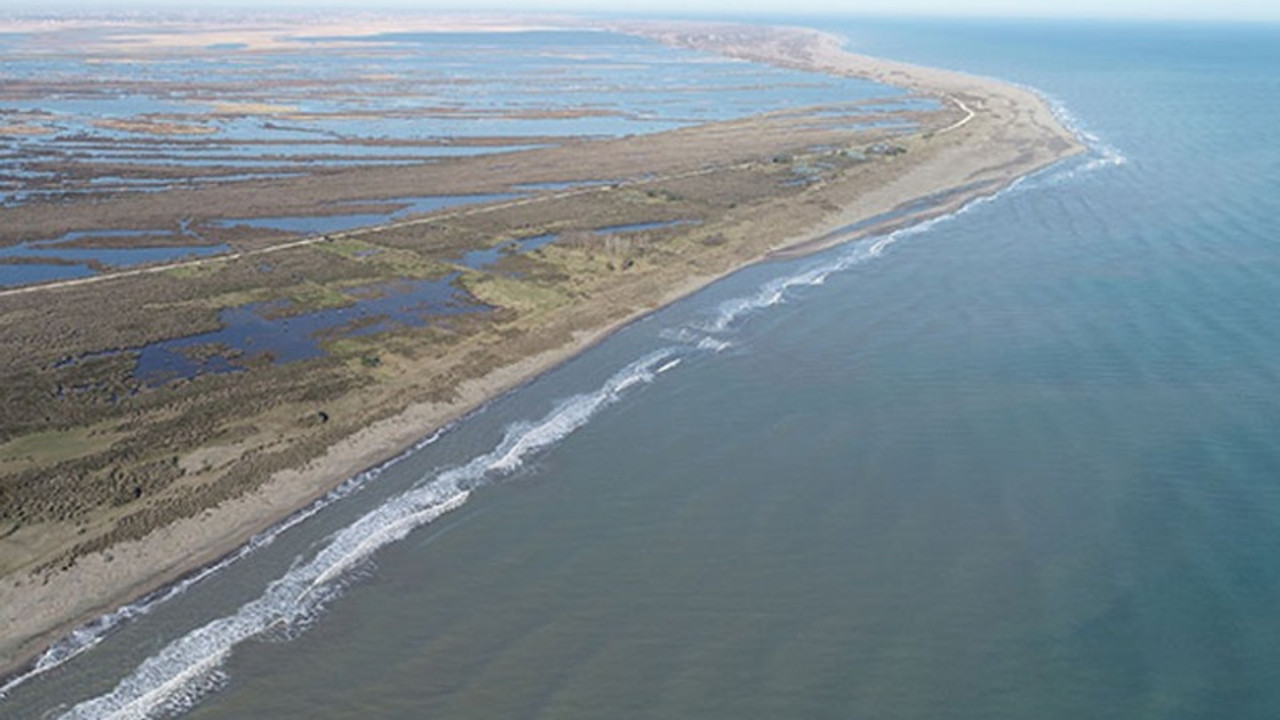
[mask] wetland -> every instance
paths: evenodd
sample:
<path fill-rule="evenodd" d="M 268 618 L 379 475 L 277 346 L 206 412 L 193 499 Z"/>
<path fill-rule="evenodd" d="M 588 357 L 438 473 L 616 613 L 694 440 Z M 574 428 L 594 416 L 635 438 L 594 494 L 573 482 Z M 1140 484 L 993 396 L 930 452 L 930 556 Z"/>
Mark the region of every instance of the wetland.
<path fill-rule="evenodd" d="M 1081 149 L 1039 97 L 996 82 L 849 55 L 833 37 L 807 30 L 669 23 L 450 25 L 422 18 L 413 32 L 390 32 L 403 20 L 315 23 L 283 33 L 276 24 L 150 26 L 80 23 L 37 30 L 16 21 L 1 51 L 17 80 L 0 91 L 0 130 L 7 142 L 0 178 L 5 201 L 0 237 L 0 370 L 0 601 L 7 630 L 0 640 L 0 668 L 16 673 L 73 626 L 225 556 L 250 537 L 352 477 L 651 311 L 744 266 L 787 252 L 808 251 L 947 213 Z M 60 30 L 91 38 L 78 52 L 64 49 Z"/>

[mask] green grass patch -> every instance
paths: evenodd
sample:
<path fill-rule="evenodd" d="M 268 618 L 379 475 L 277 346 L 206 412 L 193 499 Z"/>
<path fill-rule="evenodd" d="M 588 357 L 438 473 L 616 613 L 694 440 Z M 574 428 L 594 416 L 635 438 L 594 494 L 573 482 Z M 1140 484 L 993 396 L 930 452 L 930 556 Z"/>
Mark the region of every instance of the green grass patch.
<path fill-rule="evenodd" d="M 40 432 L 19 437 L 0 445 L 0 468 L 11 470 L 17 468 L 7 466 L 47 466 L 96 453 L 106 449 L 121 437 L 118 433 L 102 431 L 101 426 L 89 426 L 69 430 Z"/>
<path fill-rule="evenodd" d="M 223 263 L 219 262 L 205 262 L 200 264 L 181 265 L 163 270 L 164 273 L 173 277 L 183 279 L 206 278 L 218 273 L 222 268 Z"/>
<path fill-rule="evenodd" d="M 424 257 L 415 252 L 407 250 L 390 250 L 372 259 L 380 266 L 399 277 L 422 279 L 431 279 L 443 277 L 451 272 L 452 268 L 444 263 Z"/>
<path fill-rule="evenodd" d="M 200 306 L 216 309 L 222 309 L 242 306 L 271 299 L 275 295 L 270 289 L 259 289 L 229 292 L 198 299 L 194 301 Z"/>
<path fill-rule="evenodd" d="M 304 283 L 304 284 L 292 287 L 287 292 L 287 297 L 296 304 L 298 310 L 305 311 L 311 311 L 345 306 L 353 304 L 354 300 L 336 288 L 316 283 Z"/>
<path fill-rule="evenodd" d="M 386 251 L 380 246 L 354 238 L 342 238 L 320 243 L 315 246 L 324 251 L 334 253 L 350 259 L 366 260 Z"/>
<path fill-rule="evenodd" d="M 416 278 L 425 279 L 444 276 L 450 269 L 443 263 L 427 258 L 412 250 L 389 247 L 354 238 L 343 238 L 317 244 L 317 248 L 358 262 L 371 264 L 400 278 Z"/>
<path fill-rule="evenodd" d="M 547 311 L 561 306 L 568 302 L 567 296 L 558 289 L 499 275 L 465 275 L 462 280 L 463 286 L 482 302 L 491 305 L 515 310 L 522 313 Z"/>

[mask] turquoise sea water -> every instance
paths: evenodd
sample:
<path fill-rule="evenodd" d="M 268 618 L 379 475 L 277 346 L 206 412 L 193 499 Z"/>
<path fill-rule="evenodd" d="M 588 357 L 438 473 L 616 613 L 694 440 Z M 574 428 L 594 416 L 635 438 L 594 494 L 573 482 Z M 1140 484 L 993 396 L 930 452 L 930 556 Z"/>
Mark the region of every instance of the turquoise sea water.
<path fill-rule="evenodd" d="M 1087 24 L 823 22 L 869 53 L 998 76 L 1045 90 L 1093 137 L 1094 153 L 1041 174 L 950 219 L 797 261 L 753 267 L 628 329 L 341 492 L 341 497 L 109 634 L 95 647 L 11 690 L 0 712 L 6 717 L 144 717 L 146 712 L 189 711 L 192 718 L 1232 718 L 1280 716 L 1280 324 L 1280 151 L 1272 128 L 1280 111 L 1280 27 Z"/>

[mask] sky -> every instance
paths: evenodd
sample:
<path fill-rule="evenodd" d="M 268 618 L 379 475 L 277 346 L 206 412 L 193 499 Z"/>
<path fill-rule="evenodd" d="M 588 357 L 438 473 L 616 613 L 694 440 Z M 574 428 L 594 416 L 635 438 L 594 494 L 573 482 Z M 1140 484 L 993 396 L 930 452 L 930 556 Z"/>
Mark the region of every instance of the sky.
<path fill-rule="evenodd" d="M 606 4 L 598 0 L 219 0 L 206 0 L 205 6 L 226 8 L 321 9 L 346 8 L 364 10 L 381 8 L 432 11 L 476 10 L 481 11 L 556 12 L 598 12 L 605 8 L 614 12 L 720 16 L 763 15 L 834 15 L 1041 17 L 1244 20 L 1280 20 L 1280 0 L 717 0 L 628 0 Z M 198 0 L 0 0 L 0 6 L 23 10 L 39 10 L 54 7 L 77 7 L 103 11 L 135 7 L 174 9 L 197 6 Z"/>

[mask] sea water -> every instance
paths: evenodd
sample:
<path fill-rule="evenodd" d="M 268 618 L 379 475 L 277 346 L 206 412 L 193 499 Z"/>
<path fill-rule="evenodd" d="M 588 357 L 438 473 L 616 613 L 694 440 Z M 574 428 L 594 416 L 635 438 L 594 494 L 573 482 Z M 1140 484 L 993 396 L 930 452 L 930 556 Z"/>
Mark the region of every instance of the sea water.
<path fill-rule="evenodd" d="M 188 711 L 191 718 L 1140 718 L 1276 718 L 1280 711 L 1280 317 L 1280 147 L 1270 140 L 1280 105 L 1280 28 L 1224 25 L 824 22 L 861 51 L 1006 78 L 1045 91 L 1092 143 L 1091 155 L 1047 170 L 948 219 L 837 248 L 814 258 L 755 266 L 650 317 L 435 437 L 390 465 L 359 477 L 167 601 L 140 605 L 102 622 L 115 630 L 61 646 L 72 658 L 13 688 L 0 710 L 5 717 L 129 718 Z"/>

